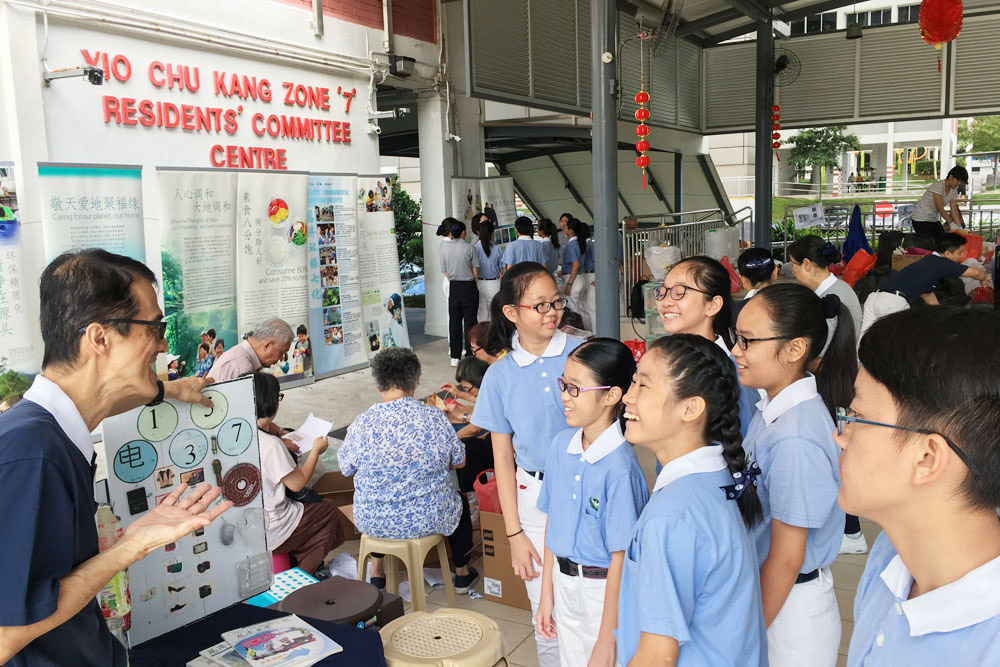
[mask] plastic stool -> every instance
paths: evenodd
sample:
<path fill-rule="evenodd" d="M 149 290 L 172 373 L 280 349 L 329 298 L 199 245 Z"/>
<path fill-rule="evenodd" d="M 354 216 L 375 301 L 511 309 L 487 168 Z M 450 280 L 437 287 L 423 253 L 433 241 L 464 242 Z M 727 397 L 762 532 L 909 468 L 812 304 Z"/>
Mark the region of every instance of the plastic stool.
<path fill-rule="evenodd" d="M 427 555 L 433 547 L 437 547 L 450 607 L 457 607 L 457 599 L 450 573 L 450 564 L 444 539 L 441 535 L 432 535 L 418 538 L 398 539 L 378 538 L 362 535 L 358 561 L 359 580 L 365 580 L 367 558 L 373 553 L 383 553 L 386 557 L 385 566 L 388 592 L 398 595 L 398 584 L 395 564 L 388 559 L 394 557 L 402 561 L 407 571 L 410 586 L 412 611 L 422 611 L 426 609 L 425 588 L 423 565 Z"/>
<path fill-rule="evenodd" d="M 280 554 L 272 553 L 272 565 L 274 574 L 288 570 L 292 568 L 290 557 L 288 554 Z"/>
<path fill-rule="evenodd" d="M 387 667 L 414 667 L 431 665 L 439 667 L 494 667 L 498 665 L 508 666 L 501 632 L 496 622 L 483 614 L 461 609 L 440 609 L 432 613 L 422 611 L 409 614 L 390 623 L 380 631 L 384 648 Z"/>

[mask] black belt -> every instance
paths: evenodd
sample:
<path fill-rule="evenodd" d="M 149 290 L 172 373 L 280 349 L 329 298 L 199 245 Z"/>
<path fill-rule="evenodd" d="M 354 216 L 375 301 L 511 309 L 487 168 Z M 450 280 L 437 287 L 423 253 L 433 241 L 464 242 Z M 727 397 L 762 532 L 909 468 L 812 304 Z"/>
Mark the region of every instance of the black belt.
<path fill-rule="evenodd" d="M 480 278 L 479 280 L 490 281 L 494 281 L 499 279 L 497 278 Z"/>
<path fill-rule="evenodd" d="M 561 573 L 568 576 L 582 576 L 583 578 L 592 579 L 603 580 L 607 579 L 608 573 L 608 568 L 580 565 L 568 559 L 561 557 L 557 557 L 557 561 Z"/>
<path fill-rule="evenodd" d="M 535 478 L 541 482 L 544 478 L 544 471 L 529 471 L 522 468 L 525 473 Z"/>
<path fill-rule="evenodd" d="M 819 569 L 814 570 L 809 572 L 803 573 L 798 573 L 795 583 L 796 584 L 806 583 L 818 579 L 819 575 Z"/>
<path fill-rule="evenodd" d="M 901 292 L 897 290 L 886 290 L 876 289 L 875 292 L 878 293 L 883 293 L 896 295 L 905 299 L 908 301 L 907 296 Z"/>

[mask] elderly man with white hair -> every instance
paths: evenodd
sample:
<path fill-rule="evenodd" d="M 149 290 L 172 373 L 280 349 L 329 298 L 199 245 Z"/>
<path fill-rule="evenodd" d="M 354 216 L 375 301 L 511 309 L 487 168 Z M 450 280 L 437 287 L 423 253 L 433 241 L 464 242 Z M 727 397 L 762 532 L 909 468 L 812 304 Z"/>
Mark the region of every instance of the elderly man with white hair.
<path fill-rule="evenodd" d="M 234 379 L 274 364 L 289 350 L 295 336 L 292 327 L 281 318 L 272 318 L 262 323 L 244 340 L 224 353 L 216 361 L 212 369 L 211 376 L 218 382 Z"/>

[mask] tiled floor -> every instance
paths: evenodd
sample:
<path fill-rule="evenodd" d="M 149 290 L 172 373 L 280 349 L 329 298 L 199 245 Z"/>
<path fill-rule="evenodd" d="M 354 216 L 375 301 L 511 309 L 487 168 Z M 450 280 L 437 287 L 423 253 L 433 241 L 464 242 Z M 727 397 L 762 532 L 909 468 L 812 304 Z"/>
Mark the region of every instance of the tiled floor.
<path fill-rule="evenodd" d="M 503 634 L 505 647 L 512 667 L 538 667 L 531 615 L 529 611 L 516 608 L 483 599 L 472 599 L 467 596 L 458 596 L 459 607 L 476 611 L 496 620 Z M 834 578 L 835 592 L 839 603 L 843 627 L 838 667 L 846 666 L 846 656 L 853 627 L 853 604 L 855 592 L 866 561 L 866 555 L 843 555 L 838 557 L 831 567 Z M 446 595 L 443 589 L 430 591 L 427 601 L 428 611 L 448 606 Z M 870 547 L 881 530 L 876 524 L 862 519 L 862 528 Z M 360 543 L 355 540 L 346 543 L 342 548 L 356 557 Z M 477 546 L 477 552 L 471 563 L 479 572 L 483 572 L 481 552 Z M 481 594 L 482 590 L 482 577 L 475 587 Z"/>

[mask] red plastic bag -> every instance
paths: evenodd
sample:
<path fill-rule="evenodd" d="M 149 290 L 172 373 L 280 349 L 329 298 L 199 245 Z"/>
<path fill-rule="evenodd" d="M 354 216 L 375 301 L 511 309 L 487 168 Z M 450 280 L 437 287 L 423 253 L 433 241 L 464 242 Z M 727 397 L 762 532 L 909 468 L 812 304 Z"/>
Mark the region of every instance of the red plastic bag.
<path fill-rule="evenodd" d="M 963 252 L 962 261 L 971 258 L 978 260 L 980 255 L 982 252 L 984 240 L 982 236 L 972 233 L 961 232 L 966 237 L 967 241 L 963 248 Z"/>
<path fill-rule="evenodd" d="M 858 280 L 867 274 L 875 265 L 876 261 L 876 257 L 862 249 L 857 251 L 845 267 L 842 275 L 842 279 L 853 288 Z"/>
<path fill-rule="evenodd" d="M 646 350 L 646 342 L 642 339 L 632 339 L 634 340 L 624 341 L 624 343 L 630 350 L 636 363 L 638 363 Z"/>
<path fill-rule="evenodd" d="M 726 269 L 730 277 L 731 293 L 735 293 L 739 292 L 743 289 L 741 280 L 738 274 L 732 266 L 727 256 L 724 255 L 721 259 L 720 262 Z"/>
<path fill-rule="evenodd" d="M 495 472 L 492 468 L 481 472 L 476 478 L 473 485 L 478 505 L 480 511 L 502 514 L 502 509 L 500 503 Z"/>
<path fill-rule="evenodd" d="M 972 303 L 994 303 L 994 288 L 992 287 L 979 286 L 974 289 L 972 293 Z"/>

